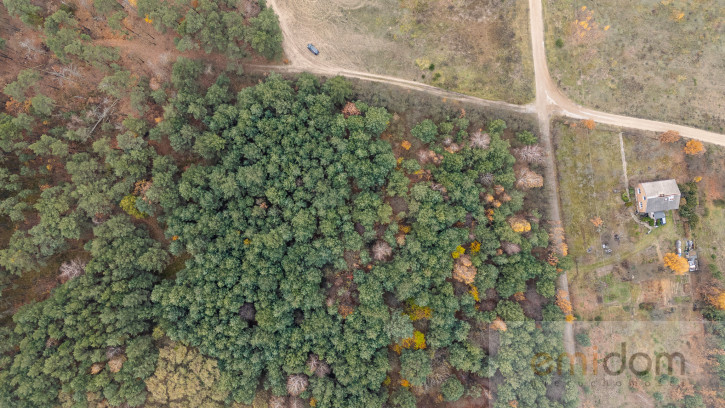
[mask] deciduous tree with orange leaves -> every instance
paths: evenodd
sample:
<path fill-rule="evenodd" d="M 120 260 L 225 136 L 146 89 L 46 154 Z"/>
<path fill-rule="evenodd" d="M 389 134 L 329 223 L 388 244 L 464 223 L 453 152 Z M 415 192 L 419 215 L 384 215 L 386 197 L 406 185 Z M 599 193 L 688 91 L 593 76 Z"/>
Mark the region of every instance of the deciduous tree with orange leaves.
<path fill-rule="evenodd" d="M 594 129 L 596 125 L 595 121 L 594 121 L 590 119 L 585 119 L 587 120 L 582 120 L 582 125 L 589 130 L 593 130 Z"/>
<path fill-rule="evenodd" d="M 684 152 L 689 155 L 699 155 L 704 153 L 705 149 L 703 143 L 699 141 L 695 140 L 689 140 L 684 148 Z"/>
<path fill-rule="evenodd" d="M 603 220 L 601 219 L 602 218 L 598 216 L 589 220 L 595 227 L 601 227 L 603 224 Z"/>
<path fill-rule="evenodd" d="M 681 139 L 679 132 L 672 130 L 670 130 L 663 133 L 659 136 L 659 139 L 661 143 L 672 143 L 677 141 Z"/>
<path fill-rule="evenodd" d="M 688 261 L 684 258 L 674 253 L 667 253 L 664 257 L 664 264 L 668 267 L 678 275 L 682 275 L 689 271 L 689 266 Z"/>
<path fill-rule="evenodd" d="M 562 311 L 566 315 L 570 315 L 573 309 L 571 303 L 568 299 L 568 292 L 561 289 L 557 291 L 556 298 L 556 304 Z"/>

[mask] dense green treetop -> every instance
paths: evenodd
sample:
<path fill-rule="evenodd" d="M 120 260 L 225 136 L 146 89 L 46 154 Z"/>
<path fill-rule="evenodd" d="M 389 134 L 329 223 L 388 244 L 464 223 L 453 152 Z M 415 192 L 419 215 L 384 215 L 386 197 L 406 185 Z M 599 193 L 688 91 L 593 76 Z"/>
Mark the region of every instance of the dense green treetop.
<path fill-rule="evenodd" d="M 457 247 L 469 249 L 471 262 L 478 270 L 474 283 L 481 292 L 497 286 L 505 298 L 526 289 L 525 281 L 535 278 L 553 283 L 556 268 L 531 256 L 531 248 L 548 246 L 536 223 L 525 236 L 512 230 L 508 220 L 522 209 L 523 193 L 514 190 L 513 158 L 508 143 L 499 138 L 506 124 L 494 122 L 490 146 L 484 149 L 466 145 L 455 154 L 434 146 L 442 160 L 439 166 L 428 166 L 432 180 L 423 179 L 424 170 L 406 171 L 396 160 L 389 143 L 380 139 L 392 116 L 383 109 L 356 103 L 361 115 L 343 116 L 338 110 L 350 94 L 343 79 L 330 80 L 324 87 L 305 75 L 294 84 L 274 75 L 228 99 L 228 82 L 223 76 L 203 95 L 189 78 L 199 74 L 199 66 L 191 60 L 178 61 L 172 79 L 181 92 L 171 101 L 159 128 L 179 151 L 193 151 L 205 158 L 205 163 L 193 164 L 178 175 L 175 197 L 169 190 L 163 210 L 172 252 L 193 255 L 174 281 L 165 282 L 154 291 L 153 300 L 159 304 L 164 328 L 172 339 L 182 341 L 219 360 L 220 381 L 237 401 L 250 402 L 261 386 L 280 396 L 288 393 L 287 378 L 293 375 L 310 375 L 307 362 L 313 355 L 330 366 L 332 376 L 310 376 L 307 391 L 319 407 L 379 406 L 389 397 L 382 385 L 390 368 L 388 347 L 410 334 L 411 328 L 400 322 L 400 314 L 412 305 L 430 309 L 424 334 L 425 350 L 404 349 L 400 357 L 401 374 L 414 385 L 422 384 L 432 369 L 429 351 L 448 349 L 451 366 L 483 376 L 486 357 L 480 346 L 470 340 L 471 324 L 490 322 L 495 314 L 477 310 L 474 299 L 451 278 Z M 481 198 L 500 189 L 511 190 L 490 215 Z M 524 249 L 514 255 L 500 253 L 502 239 Z M 404 201 L 406 210 L 395 213 L 389 199 L 398 194 Z M 447 398 L 460 396 L 456 383 L 448 382 Z M 462 310 L 466 318 L 455 317 Z"/>
<path fill-rule="evenodd" d="M 150 338 L 153 316 L 150 294 L 158 278 L 156 274 L 164 267 L 168 256 L 156 241 L 150 239 L 144 230 L 136 227 L 124 216 L 117 216 L 94 228 L 95 238 L 86 245 L 92 257 L 84 269 L 84 273 L 55 289 L 51 297 L 45 301 L 24 306 L 13 318 L 16 325 L 11 337 L 3 339 L 13 345 L 13 338 L 20 347 L 12 359 L 5 359 L 0 367 L 0 405 L 19 407 L 44 407 L 57 405 L 60 398 L 85 403 L 87 392 L 100 394 L 114 406 L 125 402 L 132 406 L 140 406 L 146 398 L 144 379 L 153 373 L 156 350 Z M 122 362 L 122 367 L 114 367 L 113 360 Z M 98 366 L 99 372 L 93 372 L 94 364 Z"/>

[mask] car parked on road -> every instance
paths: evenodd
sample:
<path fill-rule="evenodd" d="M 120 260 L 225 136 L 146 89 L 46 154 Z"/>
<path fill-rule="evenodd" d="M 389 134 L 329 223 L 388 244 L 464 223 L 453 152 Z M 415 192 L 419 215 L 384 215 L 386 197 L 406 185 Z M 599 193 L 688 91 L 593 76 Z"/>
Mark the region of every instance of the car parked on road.
<path fill-rule="evenodd" d="M 307 47 L 314 55 L 318 55 L 319 54 L 319 50 L 311 43 L 307 45 Z"/>

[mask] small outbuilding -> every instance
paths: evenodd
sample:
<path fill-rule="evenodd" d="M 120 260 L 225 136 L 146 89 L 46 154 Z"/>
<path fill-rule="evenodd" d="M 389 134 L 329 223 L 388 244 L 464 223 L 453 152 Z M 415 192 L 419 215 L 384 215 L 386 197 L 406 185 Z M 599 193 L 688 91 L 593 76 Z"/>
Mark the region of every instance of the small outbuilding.
<path fill-rule="evenodd" d="M 654 219 L 664 219 L 666 211 L 675 210 L 679 209 L 681 194 L 675 179 L 641 183 L 637 185 L 635 190 L 636 202 L 636 211 L 640 214 L 646 214 Z"/>

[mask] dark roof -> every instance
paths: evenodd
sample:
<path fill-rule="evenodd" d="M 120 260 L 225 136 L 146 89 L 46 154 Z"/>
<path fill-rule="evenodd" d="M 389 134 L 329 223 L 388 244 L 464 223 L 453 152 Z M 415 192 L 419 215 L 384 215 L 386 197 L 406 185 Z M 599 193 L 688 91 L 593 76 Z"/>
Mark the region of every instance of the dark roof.
<path fill-rule="evenodd" d="M 651 214 L 652 213 L 657 213 L 666 211 L 671 210 L 675 210 L 679 208 L 679 195 L 672 197 L 648 197 L 646 211 Z"/>
<path fill-rule="evenodd" d="M 665 218 L 666 215 L 665 212 L 661 211 L 658 211 L 653 214 L 653 218 L 658 219 Z"/>

